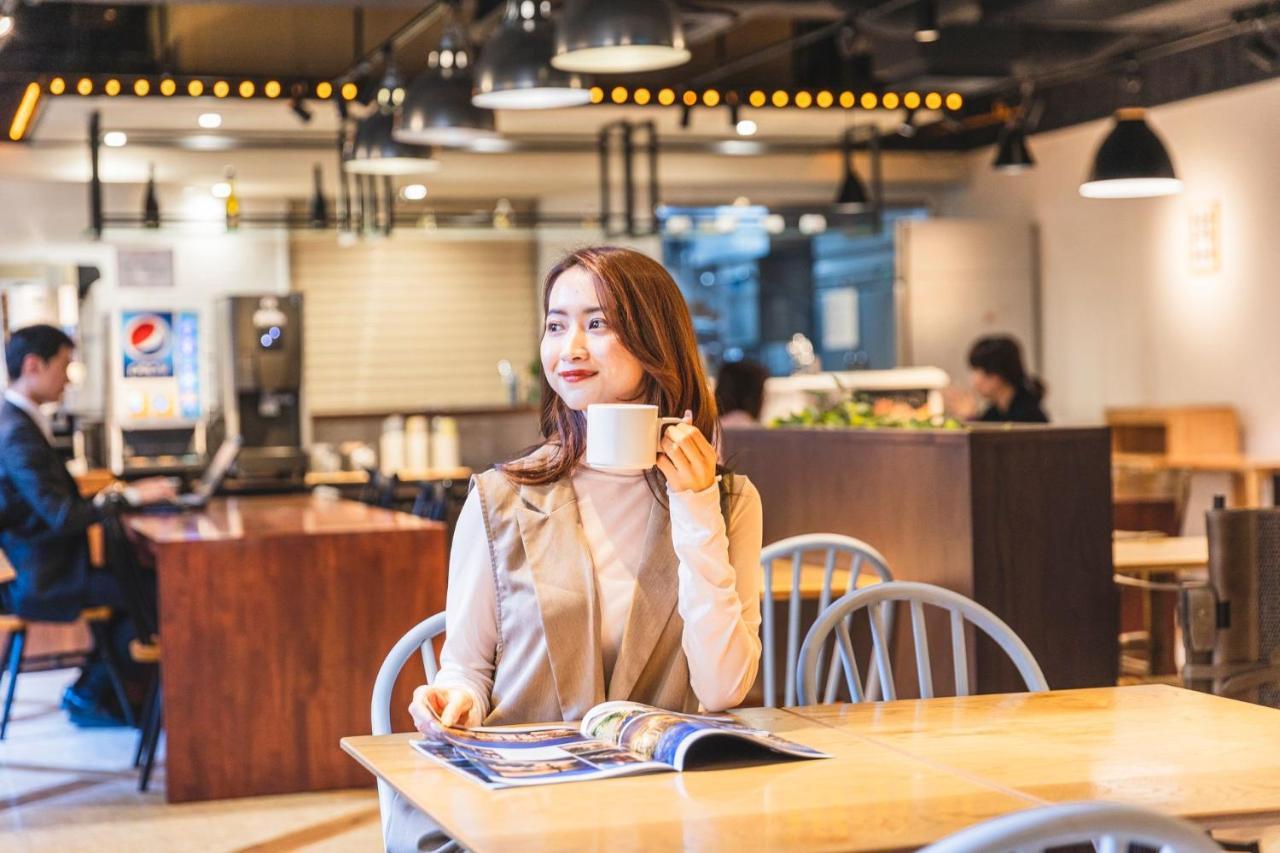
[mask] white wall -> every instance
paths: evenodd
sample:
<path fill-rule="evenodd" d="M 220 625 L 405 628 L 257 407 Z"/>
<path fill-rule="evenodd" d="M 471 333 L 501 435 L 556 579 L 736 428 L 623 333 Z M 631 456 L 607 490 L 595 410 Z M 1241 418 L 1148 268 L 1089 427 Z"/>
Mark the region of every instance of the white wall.
<path fill-rule="evenodd" d="M 1280 136 L 1280 81 L 1269 82 L 1152 109 L 1149 121 L 1166 142 L 1186 188 L 1183 196 L 1148 200 L 1088 200 L 1077 194 L 1096 147 L 1111 125 L 1109 120 L 1034 136 L 1029 143 L 1038 166 L 1026 175 L 1004 176 L 990 170 L 991 149 L 973 155 L 969 183 L 937 198 L 939 215 L 1009 217 L 1036 222 L 1040 227 L 1045 376 L 1051 392 L 1046 404 L 1058 421 L 1098 422 L 1108 405 L 1143 404 L 1230 403 L 1242 414 L 1247 454 L 1258 456 L 1280 456 L 1280 383 L 1274 380 L 1280 361 L 1280 281 L 1280 169 L 1275 168 L 1275 139 Z M 1188 247 L 1189 219 L 1193 206 L 1210 200 L 1220 203 L 1221 269 L 1205 276 L 1191 272 Z"/>

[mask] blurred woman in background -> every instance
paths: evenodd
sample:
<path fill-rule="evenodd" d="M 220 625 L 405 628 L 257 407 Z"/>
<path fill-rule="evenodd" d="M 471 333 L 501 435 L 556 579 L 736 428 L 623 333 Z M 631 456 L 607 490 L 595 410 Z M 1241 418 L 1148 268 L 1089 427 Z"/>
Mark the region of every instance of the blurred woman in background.
<path fill-rule="evenodd" d="M 1019 341 L 1005 334 L 981 337 L 972 346 L 968 355 L 968 362 L 971 369 L 971 387 L 987 404 L 985 409 L 975 417 L 973 411 L 956 413 L 980 422 L 1049 423 L 1048 418 L 1041 405 L 1047 391 L 1044 384 L 1026 371 Z"/>

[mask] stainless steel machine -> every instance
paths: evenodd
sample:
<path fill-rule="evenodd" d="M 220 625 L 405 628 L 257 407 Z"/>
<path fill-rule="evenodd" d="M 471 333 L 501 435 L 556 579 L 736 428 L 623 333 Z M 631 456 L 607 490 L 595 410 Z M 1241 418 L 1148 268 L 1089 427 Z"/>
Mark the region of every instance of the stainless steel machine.
<path fill-rule="evenodd" d="M 227 484 L 228 490 L 275 489 L 303 486 L 306 469 L 310 429 L 303 386 L 303 307 L 301 294 L 230 297 L 224 309 L 226 324 L 223 390 L 227 435 L 240 434 L 244 440 L 234 476 Z"/>

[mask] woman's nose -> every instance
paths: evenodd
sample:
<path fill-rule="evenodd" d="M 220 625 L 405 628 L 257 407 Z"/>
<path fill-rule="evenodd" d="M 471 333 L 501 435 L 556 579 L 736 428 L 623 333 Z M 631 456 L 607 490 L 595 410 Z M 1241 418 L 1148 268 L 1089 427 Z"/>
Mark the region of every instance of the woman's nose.
<path fill-rule="evenodd" d="M 561 359 L 568 361 L 583 359 L 587 354 L 585 333 L 580 329 L 575 329 L 565 336 L 561 352 Z"/>

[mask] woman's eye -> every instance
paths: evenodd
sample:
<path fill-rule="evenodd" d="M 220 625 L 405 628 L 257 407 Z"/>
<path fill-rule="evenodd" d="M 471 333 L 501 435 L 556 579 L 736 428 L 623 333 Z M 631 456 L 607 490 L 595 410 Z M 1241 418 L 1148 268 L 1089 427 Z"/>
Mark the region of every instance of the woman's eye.
<path fill-rule="evenodd" d="M 591 330 L 598 330 L 607 328 L 607 324 L 603 318 L 595 318 L 589 321 L 588 328 Z"/>
<path fill-rule="evenodd" d="M 551 322 L 547 324 L 546 329 L 547 333 L 552 333 L 560 331 L 562 328 L 562 324 L 555 322 Z"/>

